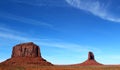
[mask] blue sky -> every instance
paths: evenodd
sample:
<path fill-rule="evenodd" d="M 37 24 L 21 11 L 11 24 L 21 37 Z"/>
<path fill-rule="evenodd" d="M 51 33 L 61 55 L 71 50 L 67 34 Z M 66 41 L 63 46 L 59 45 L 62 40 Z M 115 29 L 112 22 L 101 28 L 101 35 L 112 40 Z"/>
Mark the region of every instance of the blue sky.
<path fill-rule="evenodd" d="M 87 55 L 89 51 L 92 51 L 95 55 L 96 60 L 104 64 L 120 64 L 120 55 L 119 51 L 120 47 L 119 41 L 120 42 L 120 13 L 120 4 L 119 6 L 120 1 L 118 0 L 0 0 L 0 61 L 3 61 L 11 57 L 12 49 L 13 46 L 20 43 L 27 42 L 33 42 L 40 46 L 42 55 L 45 59 L 55 64 L 71 64 L 80 63 L 86 60 L 87 59 Z"/>

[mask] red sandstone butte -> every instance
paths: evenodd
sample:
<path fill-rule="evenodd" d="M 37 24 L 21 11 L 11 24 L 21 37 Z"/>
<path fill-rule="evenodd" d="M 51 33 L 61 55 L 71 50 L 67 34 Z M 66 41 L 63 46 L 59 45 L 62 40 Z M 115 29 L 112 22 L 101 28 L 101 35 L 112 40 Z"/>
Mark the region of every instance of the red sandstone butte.
<path fill-rule="evenodd" d="M 75 65 L 81 65 L 85 66 L 92 65 L 103 65 L 99 63 L 95 60 L 94 55 L 92 52 L 89 52 L 88 55 L 88 59 L 82 63 L 78 64 Z"/>
<path fill-rule="evenodd" d="M 27 42 L 29 43 L 25 43 L 19 44 L 13 47 L 11 58 L 6 60 L 7 61 L 2 62 L 3 64 L 12 65 L 38 65 L 45 66 L 54 65 L 52 64 L 44 59 L 45 58 L 42 58 L 40 51 L 40 50 L 39 46 L 38 46 L 32 42 Z"/>

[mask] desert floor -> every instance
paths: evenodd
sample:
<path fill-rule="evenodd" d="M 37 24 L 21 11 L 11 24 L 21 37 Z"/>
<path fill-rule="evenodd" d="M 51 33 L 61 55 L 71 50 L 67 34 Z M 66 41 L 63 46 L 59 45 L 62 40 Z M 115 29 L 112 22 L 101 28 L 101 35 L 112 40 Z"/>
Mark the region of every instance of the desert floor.
<path fill-rule="evenodd" d="M 120 70 L 120 66 L 114 66 L 116 65 L 113 66 L 109 66 L 111 65 L 107 66 L 109 65 L 99 66 L 8 66 L 0 64 L 0 70 Z"/>

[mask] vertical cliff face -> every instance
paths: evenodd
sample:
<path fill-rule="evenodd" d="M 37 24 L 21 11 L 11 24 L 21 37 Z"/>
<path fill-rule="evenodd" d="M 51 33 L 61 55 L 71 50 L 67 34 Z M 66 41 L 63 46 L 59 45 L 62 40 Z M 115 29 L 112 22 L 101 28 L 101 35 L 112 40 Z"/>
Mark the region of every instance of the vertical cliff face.
<path fill-rule="evenodd" d="M 39 46 L 38 46 L 35 44 L 31 42 L 27 43 L 25 43 L 19 44 L 13 47 L 11 58 L 3 62 L 4 64 L 11 65 L 37 65 L 35 64 L 44 66 L 53 65 L 52 63 L 51 65 L 51 63 L 47 61 L 43 58 L 42 57 L 41 55 Z"/>
<path fill-rule="evenodd" d="M 94 55 L 92 52 L 89 52 L 88 55 L 88 60 L 95 60 Z"/>
<path fill-rule="evenodd" d="M 12 58 L 17 57 L 41 57 L 41 55 L 40 50 L 38 46 L 31 42 L 30 43 L 26 43 L 17 45 L 13 47 L 12 56 Z"/>

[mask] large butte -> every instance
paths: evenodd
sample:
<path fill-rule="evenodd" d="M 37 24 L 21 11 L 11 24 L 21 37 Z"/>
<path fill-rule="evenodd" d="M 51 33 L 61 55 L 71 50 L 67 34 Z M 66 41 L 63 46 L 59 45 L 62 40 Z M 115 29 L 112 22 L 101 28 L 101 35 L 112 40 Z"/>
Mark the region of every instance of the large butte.
<path fill-rule="evenodd" d="M 10 65 L 35 65 L 48 66 L 51 65 L 49 66 L 54 65 L 52 64 L 44 59 L 45 58 L 42 58 L 40 51 L 40 50 L 39 46 L 38 46 L 32 42 L 27 42 L 29 43 L 25 43 L 19 44 L 13 47 L 11 58 L 6 60 L 7 61 L 2 62 L 3 64 Z"/>

